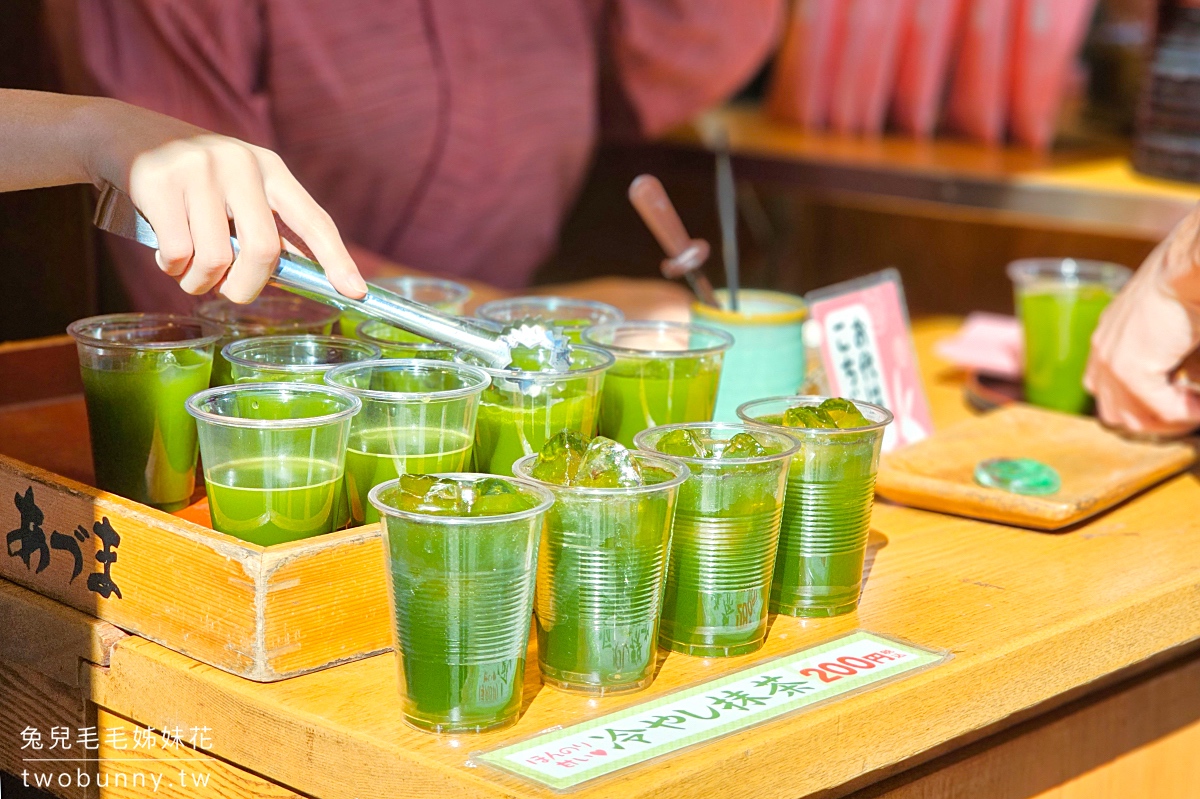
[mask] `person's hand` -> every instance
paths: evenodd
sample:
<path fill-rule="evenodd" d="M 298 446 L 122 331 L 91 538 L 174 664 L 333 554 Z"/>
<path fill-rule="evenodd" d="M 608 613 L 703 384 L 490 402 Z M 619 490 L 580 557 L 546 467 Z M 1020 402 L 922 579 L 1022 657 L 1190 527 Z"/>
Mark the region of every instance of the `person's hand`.
<path fill-rule="evenodd" d="M 1200 212 L 1193 213 L 1152 253 L 1104 313 L 1092 338 L 1091 353 L 1084 383 L 1096 399 L 1099 417 L 1107 424 L 1136 433 L 1175 435 L 1188 432 L 1200 425 L 1200 395 L 1172 381 L 1172 374 L 1180 363 L 1200 342 L 1200 240 Z"/>
<path fill-rule="evenodd" d="M 648 319 L 652 320 L 689 321 L 689 308 L 694 297 L 683 285 L 658 279 L 615 277 L 602 277 L 572 283 L 541 286 L 533 289 L 532 293 L 571 297 L 602 302 L 615 306 L 630 320 Z"/>
<path fill-rule="evenodd" d="M 215 288 L 225 297 L 241 304 L 253 300 L 264 287 L 284 246 L 272 212 L 295 233 L 321 264 L 334 287 L 346 297 L 361 298 L 368 289 L 330 217 L 303 188 L 275 152 L 228 137 L 217 135 L 173 118 L 114 101 L 104 101 L 95 108 L 86 164 L 93 183 L 109 182 L 126 191 L 154 229 L 160 245 L 156 257 L 159 267 L 191 294 L 203 294 Z M 240 251 L 235 257 L 230 241 L 229 220 L 233 220 Z"/>

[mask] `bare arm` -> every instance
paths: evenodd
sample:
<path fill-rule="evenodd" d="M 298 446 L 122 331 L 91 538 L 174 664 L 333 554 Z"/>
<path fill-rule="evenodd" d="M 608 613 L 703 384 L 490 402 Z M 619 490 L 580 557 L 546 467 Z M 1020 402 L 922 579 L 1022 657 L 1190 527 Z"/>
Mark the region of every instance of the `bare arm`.
<path fill-rule="evenodd" d="M 361 297 L 367 288 L 332 221 L 301 186 L 274 152 L 229 137 L 219 136 L 179 120 L 114 100 L 0 89 L 0 190 L 8 191 L 78 183 L 111 183 L 126 191 L 153 226 L 160 242 L 157 263 L 189 293 L 201 294 L 215 288 L 234 301 L 248 302 L 262 290 L 283 246 L 272 214 L 277 214 L 300 237 L 326 269 L 332 283 L 344 296 Z M 232 218 L 242 250 L 235 259 L 229 240 L 229 222 Z"/>

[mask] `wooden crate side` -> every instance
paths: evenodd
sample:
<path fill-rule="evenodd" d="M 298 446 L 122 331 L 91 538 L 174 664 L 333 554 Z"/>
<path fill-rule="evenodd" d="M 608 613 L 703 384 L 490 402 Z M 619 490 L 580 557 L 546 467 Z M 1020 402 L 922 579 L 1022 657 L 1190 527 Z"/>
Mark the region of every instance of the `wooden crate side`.
<path fill-rule="evenodd" d="M 311 540 L 306 547 L 269 547 L 264 556 L 265 591 L 261 617 L 265 668 L 255 679 L 275 680 L 388 650 L 392 645 L 385 559 L 378 526 L 370 525 Z"/>
<path fill-rule="evenodd" d="M 0 533 L 6 534 L 6 547 L 0 561 L 0 575 L 27 588 L 209 664 L 238 674 L 252 669 L 256 661 L 255 593 L 262 549 L 130 501 L 60 477 L 0 455 Z"/>

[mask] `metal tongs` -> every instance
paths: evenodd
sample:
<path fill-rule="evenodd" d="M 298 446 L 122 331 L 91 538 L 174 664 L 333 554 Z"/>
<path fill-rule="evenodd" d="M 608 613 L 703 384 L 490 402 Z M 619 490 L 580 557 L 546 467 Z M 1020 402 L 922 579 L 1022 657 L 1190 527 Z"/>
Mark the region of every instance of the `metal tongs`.
<path fill-rule="evenodd" d="M 549 364 L 553 371 L 566 371 L 569 367 L 570 354 L 568 340 L 560 332 L 537 325 L 524 325 L 514 330 L 499 333 L 404 298 L 377 286 L 368 284 L 368 293 L 361 301 L 345 297 L 333 288 L 319 264 L 303 256 L 284 250 L 268 283 L 294 293 L 341 309 L 354 311 L 474 355 L 492 368 L 505 368 L 512 363 L 512 349 L 516 347 L 533 347 L 550 350 Z M 95 225 L 103 230 L 157 249 L 157 237 L 149 223 L 136 208 L 128 194 L 107 183 L 101 192 L 94 219 Z M 239 249 L 236 237 L 231 236 L 234 252 Z"/>

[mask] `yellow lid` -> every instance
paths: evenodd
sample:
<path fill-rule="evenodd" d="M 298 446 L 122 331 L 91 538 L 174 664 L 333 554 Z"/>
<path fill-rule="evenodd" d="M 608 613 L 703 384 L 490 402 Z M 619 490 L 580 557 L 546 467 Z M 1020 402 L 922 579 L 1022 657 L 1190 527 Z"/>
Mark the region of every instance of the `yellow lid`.
<path fill-rule="evenodd" d="M 808 317 L 808 309 L 802 298 L 796 295 L 776 291 L 755 289 L 743 289 L 738 292 L 739 301 L 744 307 L 747 302 L 774 306 L 772 310 L 749 314 L 743 311 L 734 312 L 723 308 L 715 308 L 696 301 L 691 306 L 693 318 L 700 321 L 712 321 L 727 325 L 781 325 L 802 322 Z M 727 301 L 727 290 L 719 289 L 714 292 L 718 301 L 725 305 Z"/>

